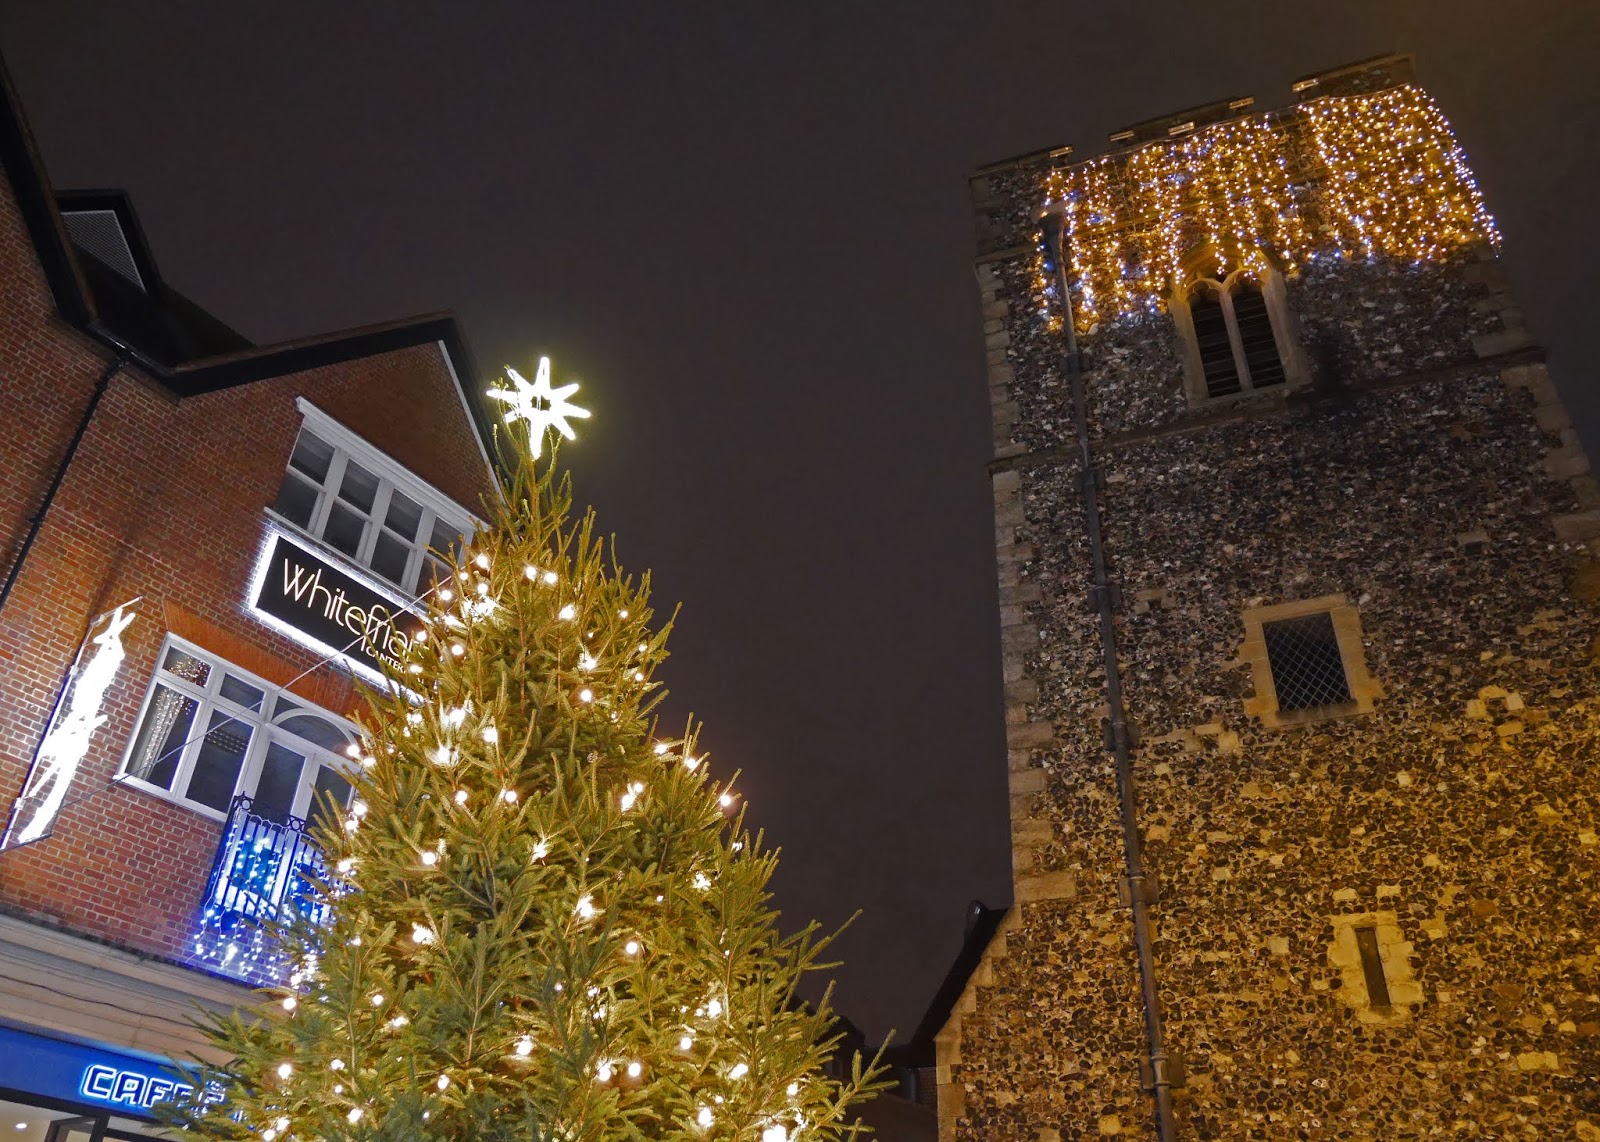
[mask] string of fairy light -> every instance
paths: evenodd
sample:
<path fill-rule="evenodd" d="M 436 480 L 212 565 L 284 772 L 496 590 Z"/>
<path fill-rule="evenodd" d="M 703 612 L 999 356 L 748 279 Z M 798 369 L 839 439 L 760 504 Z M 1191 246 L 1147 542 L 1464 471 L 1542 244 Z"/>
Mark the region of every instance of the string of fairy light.
<path fill-rule="evenodd" d="M 1222 278 L 1238 270 L 1260 274 L 1272 259 L 1283 273 L 1294 274 L 1313 258 L 1330 255 L 1412 261 L 1438 260 L 1465 246 L 1499 242 L 1499 234 L 1449 123 L 1425 91 L 1408 84 L 1369 94 L 1318 98 L 1285 111 L 1214 124 L 1176 139 L 1156 142 L 1051 172 L 1045 180 L 1045 208 L 1061 211 L 1070 246 L 1069 278 L 1077 321 L 1086 331 L 1102 321 L 1163 308 L 1180 276 Z M 1041 312 L 1049 314 L 1054 275 L 1041 258 L 1035 268 Z"/>

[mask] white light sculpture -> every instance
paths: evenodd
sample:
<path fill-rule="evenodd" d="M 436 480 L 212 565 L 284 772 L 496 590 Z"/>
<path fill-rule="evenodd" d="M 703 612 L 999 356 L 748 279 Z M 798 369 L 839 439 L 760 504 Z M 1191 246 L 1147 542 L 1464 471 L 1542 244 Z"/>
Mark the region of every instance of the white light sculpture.
<path fill-rule="evenodd" d="M 85 646 L 95 648 L 87 662 L 76 663 L 68 684 L 70 693 L 42 740 L 22 796 L 16 802 L 4 847 L 24 845 L 48 837 L 95 732 L 107 721 L 101 712 L 107 692 L 126 656 L 121 637 L 136 616 L 126 603 L 101 618 L 105 626 Z"/>
<path fill-rule="evenodd" d="M 506 366 L 506 373 L 514 389 L 497 388 L 488 390 L 486 394 L 508 405 L 505 415 L 505 421 L 526 420 L 530 427 L 530 443 L 535 460 L 541 457 L 545 431 L 553 427 L 569 440 L 575 439 L 575 433 L 567 421 L 569 417 L 585 419 L 591 416 L 590 411 L 569 403 L 568 398 L 579 389 L 575 382 L 552 390 L 550 358 L 541 356 L 534 383 L 530 384 L 517 370 Z"/>

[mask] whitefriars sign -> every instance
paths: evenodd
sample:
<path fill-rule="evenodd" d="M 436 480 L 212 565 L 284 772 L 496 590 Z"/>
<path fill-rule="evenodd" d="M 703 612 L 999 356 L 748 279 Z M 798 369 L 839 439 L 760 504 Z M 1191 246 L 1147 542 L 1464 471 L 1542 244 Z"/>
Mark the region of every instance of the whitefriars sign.
<path fill-rule="evenodd" d="M 252 586 L 249 604 L 251 611 L 310 647 L 339 655 L 371 677 L 381 677 L 385 665 L 396 669 L 403 663 L 413 637 L 423 622 L 397 600 L 381 592 L 281 532 L 271 531 Z"/>

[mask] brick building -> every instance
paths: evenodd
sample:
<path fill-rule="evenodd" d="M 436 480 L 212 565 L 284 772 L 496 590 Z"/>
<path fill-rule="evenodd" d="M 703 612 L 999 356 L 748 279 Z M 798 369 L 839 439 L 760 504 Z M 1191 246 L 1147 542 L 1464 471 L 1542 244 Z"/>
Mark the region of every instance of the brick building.
<path fill-rule="evenodd" d="M 6 1137 L 22 1141 L 137 1137 L 150 1107 L 178 1078 L 163 1065 L 203 1049 L 189 1022 L 195 1001 L 223 1010 L 247 997 L 245 984 L 272 971 L 251 940 L 249 918 L 292 901 L 299 876 L 320 859 L 303 833 L 326 796 L 347 798 L 357 677 L 375 679 L 378 660 L 408 638 L 407 604 L 431 584 L 434 556 L 472 530 L 494 488 L 486 418 L 454 320 L 439 315 L 266 347 L 254 346 L 164 283 L 123 194 L 55 192 L 48 184 L 8 80 L 0 96 L 0 424 L 0 778 L 6 812 L 0 871 L 0 1115 Z"/>
<path fill-rule="evenodd" d="M 1298 82 L 1292 105 L 1265 113 L 1236 98 L 1117 132 L 1107 154 L 1081 162 L 1065 148 L 992 165 L 973 176 L 996 451 L 993 461 L 1016 897 L 936 1039 L 942 1139 L 1049 1140 L 1113 1136 L 1244 1139 L 1600 1138 L 1600 915 L 1594 750 L 1599 728 L 1600 489 L 1498 268 L 1495 231 L 1445 120 L 1413 80 L 1410 57 L 1386 57 Z"/>

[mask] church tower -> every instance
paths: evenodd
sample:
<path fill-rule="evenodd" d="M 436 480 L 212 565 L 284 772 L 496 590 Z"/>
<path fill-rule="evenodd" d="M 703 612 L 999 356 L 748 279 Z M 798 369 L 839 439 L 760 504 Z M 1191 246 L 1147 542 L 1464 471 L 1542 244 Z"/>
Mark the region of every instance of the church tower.
<path fill-rule="evenodd" d="M 1446 119 L 1414 81 L 1410 57 L 1391 56 L 1298 81 L 1289 106 L 1264 113 L 1247 98 L 1226 100 L 1117 132 L 1107 152 L 1083 162 L 1066 148 L 987 166 L 971 178 L 981 238 L 977 262 L 994 422 L 994 482 L 1016 899 L 937 1041 L 942 1140 L 1600 1138 L 1600 769 L 1600 562 L 1600 487 L 1499 270 L 1499 236 Z"/>

